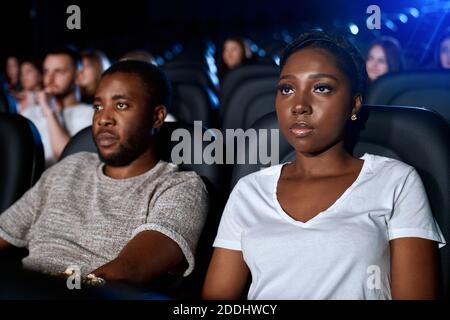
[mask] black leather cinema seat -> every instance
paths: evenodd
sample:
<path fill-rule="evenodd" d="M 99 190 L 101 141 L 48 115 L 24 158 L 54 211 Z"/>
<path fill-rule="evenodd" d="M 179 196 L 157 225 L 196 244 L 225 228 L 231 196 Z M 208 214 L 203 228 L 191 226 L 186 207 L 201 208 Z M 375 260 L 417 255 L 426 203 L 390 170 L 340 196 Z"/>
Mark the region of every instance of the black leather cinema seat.
<path fill-rule="evenodd" d="M 200 297 L 200 292 L 207 269 L 212 253 L 212 243 L 216 234 L 221 215 L 226 199 L 226 194 L 225 185 L 223 179 L 223 166 L 214 164 L 210 165 L 202 163 L 198 164 L 194 164 L 193 158 L 194 142 L 194 126 L 177 122 L 166 122 L 159 131 L 158 136 L 158 144 L 157 149 L 162 159 L 171 162 L 171 152 L 173 147 L 179 143 L 178 141 L 171 141 L 172 132 L 177 129 L 182 129 L 186 130 L 190 133 L 192 150 L 191 164 L 185 163 L 179 165 L 179 169 L 187 171 L 195 171 L 203 180 L 208 190 L 210 204 L 210 208 L 204 228 L 200 238 L 196 254 L 196 265 L 192 274 L 185 279 L 168 277 L 156 281 L 154 289 L 174 297 L 191 299 Z M 82 151 L 97 152 L 91 133 L 91 126 L 84 129 L 71 138 L 61 155 L 61 159 L 74 153 Z M 201 148 L 202 152 L 210 142 L 203 140 Z M 200 131 L 204 132 L 206 128 L 200 128 Z"/>
<path fill-rule="evenodd" d="M 271 65 L 249 65 L 239 67 L 234 70 L 230 71 L 225 77 L 221 86 L 220 98 L 221 102 L 221 114 L 228 108 L 229 100 L 233 95 L 235 90 L 245 83 L 252 80 L 261 78 L 270 77 L 279 77 L 279 71 L 278 67 Z"/>
<path fill-rule="evenodd" d="M 256 120 L 264 115 L 275 111 L 275 104 L 276 90 L 278 79 L 278 75 L 252 79 L 244 82 L 235 89 L 228 101 L 228 105 L 223 107 L 222 116 L 222 129 L 234 129 L 241 128 L 245 130 L 251 126 Z"/>
<path fill-rule="evenodd" d="M 422 179 L 428 195 L 433 212 L 448 243 L 450 239 L 450 147 L 449 139 L 450 130 L 445 120 L 434 112 L 422 108 L 386 106 L 370 106 L 366 105 L 361 110 L 359 117 L 360 130 L 349 131 L 349 135 L 354 137 L 348 147 L 356 157 L 362 156 L 364 152 L 395 158 L 415 167 Z M 447 297 L 450 297 L 450 245 L 446 246 L 439 250 L 441 259 L 442 281 Z M 231 184 L 233 187 L 239 179 L 244 176 L 260 169 L 263 165 L 259 162 L 253 165 L 234 165 Z M 295 156 L 294 151 L 280 132 L 279 145 L 279 163 L 293 160 Z M 276 113 L 274 112 L 258 120 L 251 128 L 258 129 L 278 129 Z M 248 145 L 246 152 L 250 149 L 258 150 L 258 145 Z M 267 150 L 270 150 L 270 139 L 267 139 L 269 146 Z"/>
<path fill-rule="evenodd" d="M 16 114 L 0 113 L 0 210 L 0 214 L 4 211 L 23 195 L 39 178 L 44 169 L 44 159 L 43 148 L 38 131 L 34 126 L 32 122 L 21 116 Z"/>
<path fill-rule="evenodd" d="M 413 106 L 424 107 L 434 110 L 440 114 L 450 123 L 450 71 L 418 71 L 416 72 L 392 73 L 381 77 L 370 86 L 367 94 L 366 101 L 367 104 L 382 105 Z"/>
<path fill-rule="evenodd" d="M 10 104 L 10 100 L 8 96 L 7 90 L 7 86 L 2 77 L 0 75 L 0 113 L 3 113 L 10 112 L 11 107 Z"/>

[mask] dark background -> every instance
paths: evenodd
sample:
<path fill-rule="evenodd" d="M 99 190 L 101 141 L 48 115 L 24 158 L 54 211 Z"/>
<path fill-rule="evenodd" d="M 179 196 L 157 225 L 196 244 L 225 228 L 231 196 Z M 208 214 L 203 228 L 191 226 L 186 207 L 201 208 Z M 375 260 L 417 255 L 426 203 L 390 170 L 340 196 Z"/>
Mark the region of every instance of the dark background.
<path fill-rule="evenodd" d="M 204 0 L 182 1 L 153 0 L 145 1 L 130 0 L 126 1 L 46 0 L 12 0 L 0 2 L 0 23 L 2 42 L 0 58 L 4 59 L 8 54 L 27 55 L 43 55 L 47 49 L 57 44 L 68 43 L 74 44 L 81 49 L 88 48 L 97 48 L 103 50 L 113 58 L 131 49 L 144 48 L 158 54 L 178 42 L 185 46 L 194 45 L 198 39 L 209 39 L 219 45 L 225 36 L 235 34 L 247 36 L 258 44 L 263 44 L 272 40 L 274 33 L 288 32 L 292 37 L 310 28 L 319 27 L 349 34 L 348 23 L 352 22 L 358 25 L 360 31 L 354 38 L 363 48 L 378 35 L 392 35 L 398 38 L 406 51 L 407 60 L 420 65 L 430 63 L 433 57 L 433 47 L 439 35 L 450 25 L 449 16 L 450 0 L 399 0 L 395 1 L 379 0 L 340 0 L 328 1 L 312 0 L 308 1 L 300 0 L 267 0 L 247 1 L 243 0 L 211 1 Z M 380 6 L 384 22 L 391 18 L 398 30 L 394 31 L 383 25 L 381 31 L 370 31 L 365 27 L 366 9 L 371 3 Z M 68 16 L 66 9 L 70 4 L 77 4 L 81 9 L 81 30 L 67 30 L 66 23 Z M 408 23 L 401 23 L 396 16 L 411 7 L 418 8 L 421 14 L 417 19 L 408 14 Z"/>

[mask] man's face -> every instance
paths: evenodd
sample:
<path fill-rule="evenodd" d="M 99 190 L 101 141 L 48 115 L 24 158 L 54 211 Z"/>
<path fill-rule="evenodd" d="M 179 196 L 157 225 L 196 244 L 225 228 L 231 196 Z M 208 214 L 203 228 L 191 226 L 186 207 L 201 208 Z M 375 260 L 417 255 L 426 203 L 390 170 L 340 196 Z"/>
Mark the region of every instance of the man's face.
<path fill-rule="evenodd" d="M 151 137 L 152 127 L 154 120 L 153 108 L 149 104 L 148 90 L 138 75 L 126 73 L 116 73 L 102 78 L 95 95 L 93 106 L 95 110 L 92 129 L 94 138 L 100 157 L 107 165 L 116 166 L 126 166 L 148 150 Z"/>
<path fill-rule="evenodd" d="M 64 97 L 71 93 L 75 90 L 75 82 L 77 71 L 75 66 L 70 56 L 63 54 L 50 54 L 45 58 L 43 66 L 43 71 L 44 85 L 48 93 L 57 97 Z"/>

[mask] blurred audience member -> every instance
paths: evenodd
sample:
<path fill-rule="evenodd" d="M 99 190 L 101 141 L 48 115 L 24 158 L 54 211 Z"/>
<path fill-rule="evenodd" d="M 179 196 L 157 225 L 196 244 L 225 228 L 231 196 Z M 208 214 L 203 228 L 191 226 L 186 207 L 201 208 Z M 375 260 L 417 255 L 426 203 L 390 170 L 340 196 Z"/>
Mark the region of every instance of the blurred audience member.
<path fill-rule="evenodd" d="M 19 76 L 19 60 L 17 57 L 13 56 L 9 56 L 6 61 L 6 74 L 9 91 L 13 94 L 17 92 L 21 91 L 21 86 Z"/>
<path fill-rule="evenodd" d="M 252 56 L 252 53 L 245 40 L 241 38 L 237 37 L 231 37 L 226 39 L 223 46 L 222 55 L 219 63 L 218 70 L 218 75 L 220 80 L 223 80 L 228 71 L 232 70 L 242 65 L 248 64 L 251 60 Z"/>
<path fill-rule="evenodd" d="M 437 52 L 437 57 L 438 67 L 441 69 L 450 69 L 450 31 L 447 31 L 440 39 L 439 44 Z"/>
<path fill-rule="evenodd" d="M 24 59 L 20 65 L 20 82 L 22 86 L 22 91 L 16 94 L 18 112 L 21 113 L 28 107 L 37 104 L 37 93 L 42 90 L 42 74 L 41 63 L 33 59 Z"/>
<path fill-rule="evenodd" d="M 87 103 L 92 104 L 93 100 L 101 75 L 105 70 L 109 68 L 110 64 L 109 60 L 104 53 L 98 50 L 92 51 L 86 51 L 82 52 L 82 67 L 78 75 L 77 82 L 80 88 L 81 97 L 81 101 Z"/>
<path fill-rule="evenodd" d="M 153 64 L 153 65 L 157 65 L 156 61 L 153 55 L 147 51 L 145 50 L 134 50 L 124 54 L 119 60 L 121 61 L 128 60 L 132 60 L 141 61 Z"/>
<path fill-rule="evenodd" d="M 81 57 L 77 51 L 70 47 L 65 47 L 51 51 L 47 55 L 43 64 L 43 74 L 44 90 L 38 92 L 36 97 L 37 105 L 28 107 L 23 111 L 23 115 L 30 119 L 36 126 L 39 131 L 44 146 L 44 150 L 46 161 L 46 166 L 53 164 L 60 156 L 70 137 L 82 129 L 92 124 L 93 109 L 85 104 L 81 104 L 79 98 L 78 88 L 76 84 L 76 80 L 81 62 Z"/>
<path fill-rule="evenodd" d="M 374 81 L 379 77 L 389 72 L 394 72 L 403 70 L 403 66 L 401 48 L 400 43 L 395 39 L 391 37 L 381 37 L 373 42 L 369 48 L 366 60 L 366 68 L 370 82 Z"/>

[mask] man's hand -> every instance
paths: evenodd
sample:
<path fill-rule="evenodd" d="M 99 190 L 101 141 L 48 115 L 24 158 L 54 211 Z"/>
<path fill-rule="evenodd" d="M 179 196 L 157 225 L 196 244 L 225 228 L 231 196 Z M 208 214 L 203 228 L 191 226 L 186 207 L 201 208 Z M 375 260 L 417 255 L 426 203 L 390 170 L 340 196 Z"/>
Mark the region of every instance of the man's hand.
<path fill-rule="evenodd" d="M 37 102 L 42 109 L 43 112 L 46 117 L 48 118 L 48 117 L 53 115 L 53 111 L 50 105 L 51 98 L 50 94 L 45 91 L 39 91 L 38 93 L 37 91 L 36 98 Z"/>
<path fill-rule="evenodd" d="M 5 239 L 0 238 L 0 251 L 2 251 L 6 250 L 6 249 L 11 247 L 11 244 L 4 240 Z"/>

